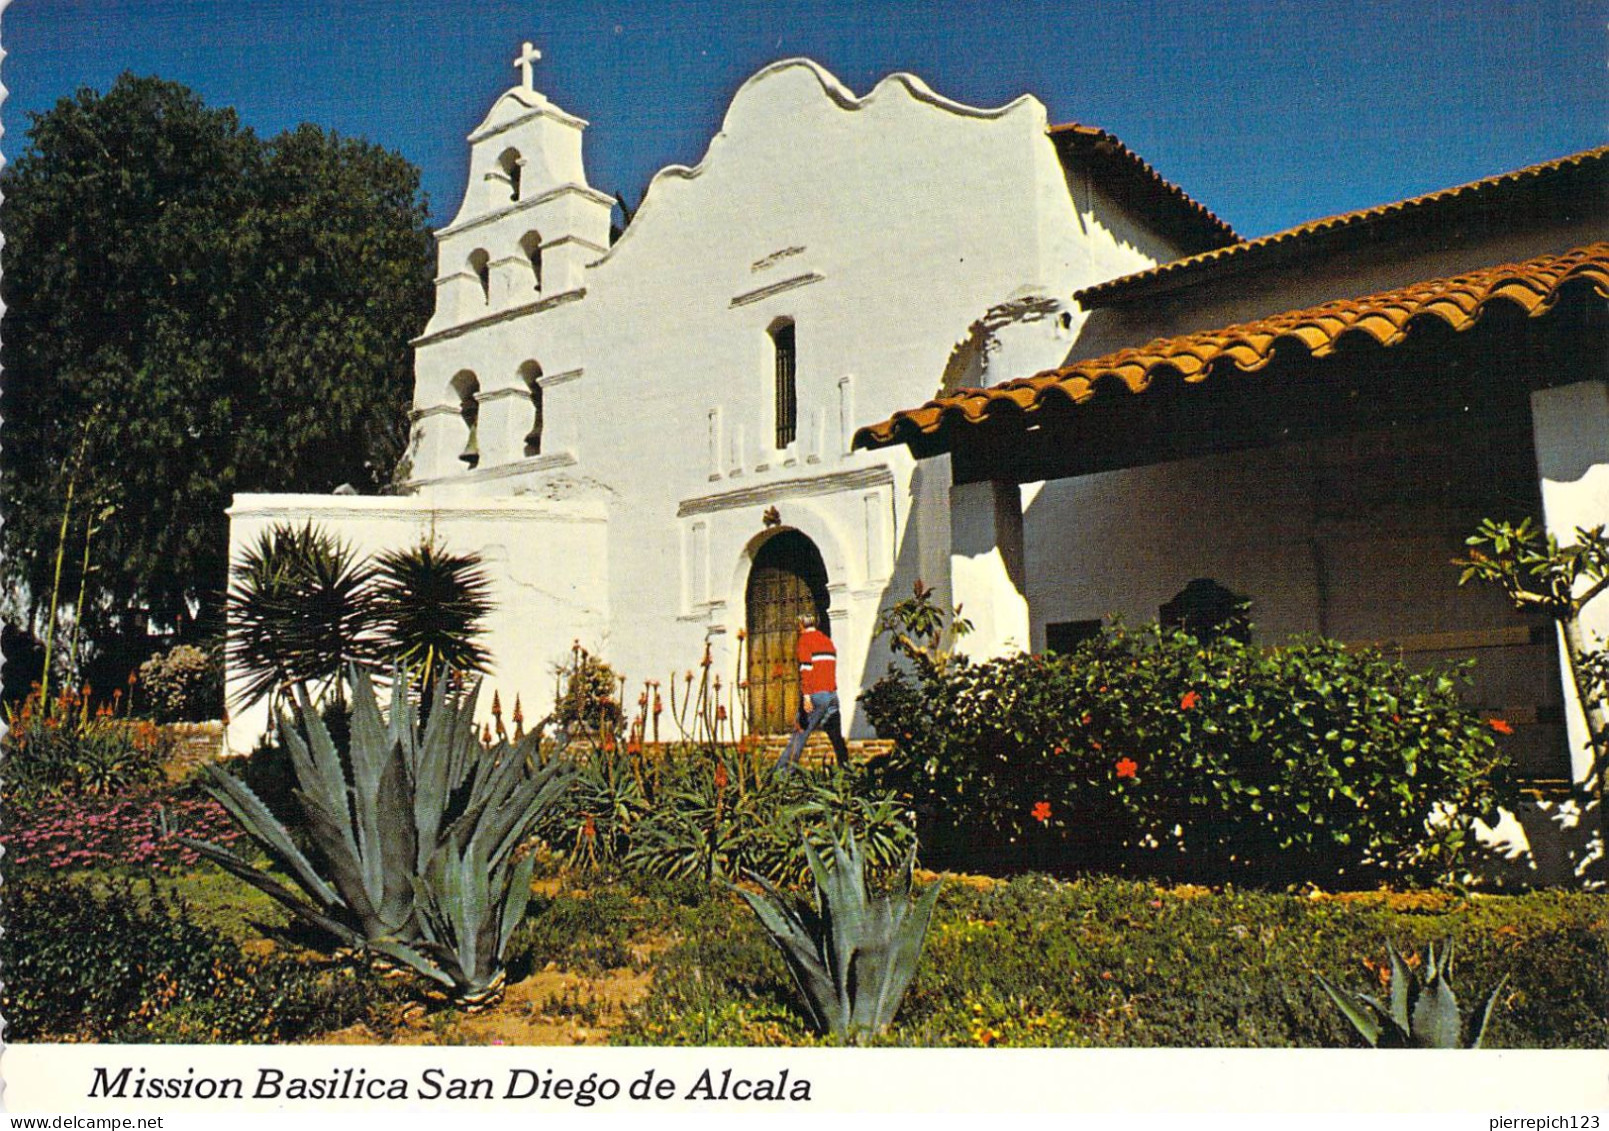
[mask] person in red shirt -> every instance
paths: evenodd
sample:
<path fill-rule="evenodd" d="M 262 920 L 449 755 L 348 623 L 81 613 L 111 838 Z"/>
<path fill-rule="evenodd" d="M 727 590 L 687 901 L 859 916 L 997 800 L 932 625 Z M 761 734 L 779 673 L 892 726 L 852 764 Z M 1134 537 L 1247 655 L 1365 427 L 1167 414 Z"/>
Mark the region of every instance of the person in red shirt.
<path fill-rule="evenodd" d="M 841 717 L 836 684 L 836 650 L 830 638 L 818 629 L 816 615 L 808 613 L 798 616 L 799 632 L 797 655 L 800 668 L 802 710 L 799 723 L 777 764 L 776 772 L 787 773 L 797 761 L 810 734 L 817 729 L 824 729 L 831 743 L 839 766 L 847 764 L 848 752 L 841 730 Z"/>

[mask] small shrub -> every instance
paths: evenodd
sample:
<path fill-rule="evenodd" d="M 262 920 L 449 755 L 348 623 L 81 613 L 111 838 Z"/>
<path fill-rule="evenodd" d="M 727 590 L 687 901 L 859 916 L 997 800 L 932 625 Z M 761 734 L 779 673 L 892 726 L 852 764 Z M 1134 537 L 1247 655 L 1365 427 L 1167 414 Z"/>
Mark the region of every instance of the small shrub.
<path fill-rule="evenodd" d="M 1439 878 L 1454 872 L 1468 838 L 1467 821 L 1442 819 L 1447 814 L 1484 815 L 1502 795 L 1501 759 L 1491 726 L 1457 700 L 1457 673 L 1416 673 L 1371 651 L 1349 652 L 1335 642 L 1313 641 L 1266 652 L 1227 638 L 1209 642 L 1155 628 L 1134 632 L 1118 626 L 1064 656 L 1019 655 L 976 665 L 958 660 L 915 676 L 894 668 L 861 698 L 870 720 L 896 748 L 880 765 L 881 782 L 913 800 L 930 861 L 983 864 L 988 871 L 1089 869 L 1236 883 L 1371 886 L 1382 880 Z"/>
<path fill-rule="evenodd" d="M 806 839 L 801 846 L 811 871 L 815 892 L 814 905 L 789 897 L 762 880 L 763 896 L 739 890 L 782 954 L 816 1030 L 843 1040 L 887 1030 L 917 969 L 941 885 L 935 881 L 920 898 L 911 898 L 912 871 L 910 859 L 893 891 L 874 894 L 867 885 L 863 860 L 852 834 L 844 845 L 832 842 L 828 866 Z"/>
<path fill-rule="evenodd" d="M 205 649 L 190 644 L 180 644 L 145 661 L 138 670 L 138 685 L 143 688 L 146 708 L 157 722 L 194 722 L 220 718 L 223 706 L 223 669 L 221 648 Z"/>
<path fill-rule="evenodd" d="M 1406 961 L 1388 944 L 1389 971 L 1385 997 L 1340 989 L 1320 976 L 1319 983 L 1370 1047 L 1395 1048 L 1479 1048 L 1484 1041 L 1493 1008 L 1506 980 L 1500 981 L 1486 998 L 1483 1006 L 1466 1021 L 1449 980 L 1453 947 L 1447 943 L 1439 960 L 1433 943 L 1422 961 Z M 1410 971 L 1417 964 L 1417 974 Z"/>
<path fill-rule="evenodd" d="M 561 690 L 555 707 L 554 718 L 557 723 L 574 733 L 587 735 L 612 734 L 620 728 L 624 716 L 620 699 L 622 680 L 609 664 L 576 645 L 572 650 L 571 663 L 560 670 Z"/>
<path fill-rule="evenodd" d="M 395 1000 L 395 993 L 364 973 L 350 968 L 315 968 L 284 959 L 246 959 L 226 937 L 195 922 L 189 907 L 148 883 L 142 890 L 123 880 L 100 892 L 85 884 L 13 876 L 6 883 L 6 931 L 0 942 L 6 974 L 3 1005 L 10 1039 L 127 1042 L 275 1042 L 293 1040 L 370 1018 L 380 1004 Z"/>

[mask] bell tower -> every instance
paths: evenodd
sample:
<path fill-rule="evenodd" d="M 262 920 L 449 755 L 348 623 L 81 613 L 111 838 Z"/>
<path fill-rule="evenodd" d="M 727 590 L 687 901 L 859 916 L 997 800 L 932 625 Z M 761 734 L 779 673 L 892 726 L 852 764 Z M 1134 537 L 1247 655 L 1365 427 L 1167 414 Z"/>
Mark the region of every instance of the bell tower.
<path fill-rule="evenodd" d="M 613 199 L 588 185 L 583 165 L 582 134 L 588 123 L 554 105 L 534 86 L 534 68 L 542 53 L 526 42 L 514 60 L 520 80 L 498 99 L 480 125 L 467 136 L 471 149 L 469 176 L 461 207 L 452 222 L 438 232 L 437 308 L 427 332 L 519 308 L 580 288 L 585 265 L 606 252 Z"/>
<path fill-rule="evenodd" d="M 542 434 L 555 413 L 544 411 L 541 377 L 563 337 L 552 323 L 566 316 L 558 310 L 583 294 L 587 266 L 607 253 L 613 198 L 589 186 L 583 164 L 582 135 L 587 122 L 562 110 L 535 89 L 533 70 L 541 55 L 528 41 L 514 59 L 520 80 L 497 99 L 483 121 L 470 134 L 469 178 L 460 208 L 451 223 L 436 232 L 438 255 L 435 311 L 416 345 L 412 478 L 437 481 L 542 455 L 552 447 Z"/>

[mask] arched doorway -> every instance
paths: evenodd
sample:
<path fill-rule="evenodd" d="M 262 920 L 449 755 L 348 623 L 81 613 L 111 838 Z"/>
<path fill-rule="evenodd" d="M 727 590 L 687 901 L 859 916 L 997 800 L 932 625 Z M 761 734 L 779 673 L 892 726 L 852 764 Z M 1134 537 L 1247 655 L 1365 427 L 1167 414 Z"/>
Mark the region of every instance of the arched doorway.
<path fill-rule="evenodd" d="M 796 653 L 798 615 L 808 611 L 815 612 L 821 630 L 829 634 L 827 574 L 820 552 L 810 538 L 795 530 L 783 530 L 764 542 L 756 554 L 746 590 L 750 730 L 759 734 L 791 733 L 800 704 L 799 674 Z"/>

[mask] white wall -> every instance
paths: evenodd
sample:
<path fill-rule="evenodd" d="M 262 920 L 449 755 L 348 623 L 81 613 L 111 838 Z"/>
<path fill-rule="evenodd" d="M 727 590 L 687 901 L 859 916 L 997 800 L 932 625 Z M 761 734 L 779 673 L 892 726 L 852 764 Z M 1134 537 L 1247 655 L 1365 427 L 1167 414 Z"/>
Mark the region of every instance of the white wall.
<path fill-rule="evenodd" d="M 553 704 L 553 666 L 567 658 L 573 639 L 595 650 L 607 636 L 608 574 L 605 510 L 596 504 L 515 498 L 343 497 L 308 495 L 238 495 L 231 511 L 231 561 L 275 525 L 312 523 L 339 536 L 361 556 L 433 539 L 451 551 L 480 553 L 491 578 L 493 611 L 487 619 L 485 640 L 493 655 L 481 712 L 488 714 L 492 688 L 499 690 L 507 714 L 520 694 L 528 721 L 537 719 Z M 261 703 L 248 710 L 232 709 L 226 740 L 230 753 L 249 753 L 268 724 L 267 706 Z"/>
<path fill-rule="evenodd" d="M 1207 577 L 1251 600 L 1256 644 L 1273 644 L 1297 635 L 1322 635 L 1352 643 L 1410 640 L 1412 665 L 1477 660 L 1470 702 L 1518 724 L 1509 747 L 1526 764 L 1560 773 L 1561 729 L 1545 720 L 1561 701 L 1557 668 L 1547 644 L 1525 642 L 1536 621 L 1521 616 L 1491 587 L 1459 585 L 1454 560 L 1481 517 L 1535 493 L 1529 477 L 1529 422 L 1519 419 L 1494 438 L 1478 439 L 1466 423 L 1417 432 L 1390 430 L 1052 481 L 1025 492 L 1026 570 L 1034 645 L 1043 646 L 1049 623 L 1120 617 L 1133 626 L 1155 622 L 1160 608 L 1195 578 Z M 1441 648 L 1428 646 L 1447 632 L 1467 635 Z M 1487 458 L 1493 450 L 1513 453 L 1512 459 Z"/>

